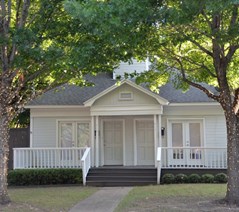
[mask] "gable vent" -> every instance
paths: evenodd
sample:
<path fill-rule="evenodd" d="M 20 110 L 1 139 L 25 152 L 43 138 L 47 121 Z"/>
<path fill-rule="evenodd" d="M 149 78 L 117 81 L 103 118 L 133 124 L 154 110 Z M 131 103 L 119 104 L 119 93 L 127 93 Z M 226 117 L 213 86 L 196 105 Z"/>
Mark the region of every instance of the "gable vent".
<path fill-rule="evenodd" d="M 133 93 L 131 92 L 120 92 L 119 95 L 119 100 L 133 100 Z"/>

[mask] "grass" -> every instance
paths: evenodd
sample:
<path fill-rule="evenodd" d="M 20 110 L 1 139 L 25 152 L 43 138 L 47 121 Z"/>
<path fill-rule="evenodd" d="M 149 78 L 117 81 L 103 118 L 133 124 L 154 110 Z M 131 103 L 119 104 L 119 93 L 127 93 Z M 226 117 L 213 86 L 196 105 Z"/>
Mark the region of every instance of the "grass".
<path fill-rule="evenodd" d="M 43 211 L 67 211 L 77 203 L 82 200 L 94 193 L 97 189 L 91 187 L 72 186 L 68 187 L 47 187 L 25 188 L 9 188 L 9 194 L 14 205 L 15 204 L 25 205 L 29 205 L 33 208 L 39 208 Z M 11 208 L 11 205 L 3 210 L 7 212 L 14 211 L 14 207 Z M 20 211 L 30 211 L 23 207 Z"/>
<path fill-rule="evenodd" d="M 116 209 L 115 212 L 124 211 L 128 208 L 132 207 L 135 202 L 145 201 L 146 203 L 149 198 L 156 198 L 185 197 L 197 197 L 204 198 L 210 197 L 221 198 L 225 196 L 226 188 L 226 184 L 173 184 L 171 185 L 148 186 L 146 186 L 133 188 L 129 193 L 120 203 Z"/>

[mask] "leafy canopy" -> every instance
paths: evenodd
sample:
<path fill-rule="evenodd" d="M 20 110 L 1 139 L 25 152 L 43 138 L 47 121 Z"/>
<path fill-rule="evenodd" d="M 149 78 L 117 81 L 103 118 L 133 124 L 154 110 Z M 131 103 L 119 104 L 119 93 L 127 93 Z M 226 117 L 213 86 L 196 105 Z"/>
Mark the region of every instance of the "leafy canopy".
<path fill-rule="evenodd" d="M 89 0 L 85 1 L 65 1 L 65 8 L 76 20 L 81 21 L 92 36 L 96 36 L 105 40 L 113 47 L 114 54 L 118 55 L 116 59 L 125 61 L 132 57 L 143 59 L 147 56 L 155 63 L 150 72 L 139 77 L 138 81 L 149 81 L 154 88 L 168 80 L 169 76 L 173 76 L 176 87 L 180 88 L 187 89 L 191 82 L 199 84 L 203 82 L 215 86 L 220 87 L 220 83 L 218 82 L 220 63 L 225 62 L 226 74 L 229 86 L 232 92 L 239 87 L 238 52 L 237 50 L 238 46 L 238 6 L 239 2 L 235 0 L 164 0 L 160 1 L 154 0 L 150 1 L 142 0 L 108 0 L 106 1 Z"/>

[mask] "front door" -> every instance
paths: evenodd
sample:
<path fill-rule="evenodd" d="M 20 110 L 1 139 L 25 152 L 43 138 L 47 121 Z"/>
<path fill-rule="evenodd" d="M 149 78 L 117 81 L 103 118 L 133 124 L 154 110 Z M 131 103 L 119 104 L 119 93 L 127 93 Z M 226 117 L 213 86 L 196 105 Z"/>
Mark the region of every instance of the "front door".
<path fill-rule="evenodd" d="M 136 120 L 135 126 L 136 124 L 136 129 L 137 157 L 137 165 L 154 165 L 154 124 L 152 120 Z"/>
<path fill-rule="evenodd" d="M 170 123 L 171 139 L 169 139 L 169 147 L 172 147 L 172 149 L 169 149 L 170 154 L 169 155 L 169 165 L 178 166 L 178 167 L 183 166 L 202 166 L 202 158 L 203 156 L 201 148 L 202 146 L 202 121 L 196 120 L 192 120 L 188 121 L 171 121 Z"/>
<path fill-rule="evenodd" d="M 103 121 L 103 129 L 104 157 L 104 165 L 123 165 L 123 121 L 121 120 L 107 120 Z"/>

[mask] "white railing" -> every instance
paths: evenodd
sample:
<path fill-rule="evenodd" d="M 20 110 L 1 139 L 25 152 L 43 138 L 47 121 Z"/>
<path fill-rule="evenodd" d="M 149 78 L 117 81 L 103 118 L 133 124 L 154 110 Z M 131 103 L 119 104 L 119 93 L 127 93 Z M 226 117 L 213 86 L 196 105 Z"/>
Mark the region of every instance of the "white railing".
<path fill-rule="evenodd" d="M 204 169 L 226 169 L 227 167 L 227 149 L 225 148 L 212 148 L 192 147 L 162 147 L 161 150 L 162 150 L 161 155 L 161 168 L 180 168 L 199 169 L 197 168 Z"/>
<path fill-rule="evenodd" d="M 161 147 L 158 147 L 157 150 L 157 184 L 160 184 L 161 170 Z"/>
<path fill-rule="evenodd" d="M 45 168 L 82 168 L 81 165 L 81 160 L 83 156 L 83 155 L 87 148 L 85 147 L 83 148 L 15 148 L 13 149 L 14 155 L 14 169 L 24 169 Z"/>
<path fill-rule="evenodd" d="M 90 148 L 86 148 L 86 149 L 83 156 L 81 160 L 82 174 L 83 181 L 83 185 L 86 185 L 86 178 L 89 170 L 91 166 L 91 161 Z"/>

